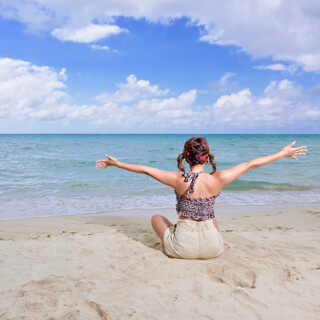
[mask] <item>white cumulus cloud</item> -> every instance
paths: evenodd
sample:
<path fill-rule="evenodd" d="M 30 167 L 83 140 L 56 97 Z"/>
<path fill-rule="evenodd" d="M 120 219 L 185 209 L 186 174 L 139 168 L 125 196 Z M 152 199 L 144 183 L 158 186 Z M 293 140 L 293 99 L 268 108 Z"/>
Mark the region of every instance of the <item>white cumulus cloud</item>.
<path fill-rule="evenodd" d="M 259 65 L 254 67 L 255 69 L 266 70 L 280 71 L 284 71 L 291 74 L 294 74 L 298 68 L 297 64 L 292 64 L 287 66 L 283 64 L 279 63 L 275 63 L 277 64 L 263 65 Z"/>
<path fill-rule="evenodd" d="M 91 48 L 94 50 L 100 50 L 109 51 L 110 49 L 111 48 L 107 46 L 95 45 L 91 45 Z"/>
<path fill-rule="evenodd" d="M 37 66 L 25 61 L 5 58 L 0 60 L 0 120 L 27 120 L 68 122 L 76 120 L 85 120 L 100 125 L 105 124 L 122 126 L 123 127 L 144 124 L 153 124 L 157 126 L 170 126 L 179 123 L 186 123 L 188 118 L 194 114 L 193 103 L 196 98 L 196 90 L 192 90 L 175 97 L 163 99 L 157 99 L 151 97 L 166 95 L 169 89 L 160 90 L 157 85 L 152 85 L 146 80 L 139 80 L 133 75 L 128 76 L 126 83 L 117 84 L 118 90 L 105 96 L 96 104 L 79 106 L 70 104 L 71 99 L 66 91 L 67 88 L 63 81 L 67 79 L 65 67 L 59 73 L 47 66 Z M 125 104 L 137 100 L 135 104 L 129 106 Z"/>
<path fill-rule="evenodd" d="M 109 92 L 102 93 L 95 97 L 94 99 L 101 102 L 127 102 L 139 99 L 147 98 L 153 96 L 157 96 L 166 95 L 169 91 L 169 89 L 162 90 L 158 89 L 158 85 L 150 85 L 150 82 L 146 80 L 139 80 L 133 75 L 127 77 L 127 83 L 121 83 L 117 84 L 118 90 L 114 93 L 107 93 Z"/>
<path fill-rule="evenodd" d="M 211 120 L 211 111 L 209 106 L 195 106 L 195 102 L 197 97 L 197 92 L 195 89 L 183 93 L 176 97 L 164 99 L 159 99 L 141 100 L 135 107 L 136 110 L 142 112 L 145 116 L 144 125 L 160 125 L 163 127 L 172 127 L 172 125 L 183 126 L 187 124 L 195 128 L 197 128 L 205 124 L 208 124 Z"/>
<path fill-rule="evenodd" d="M 224 95 L 220 97 L 214 105 L 213 108 L 214 113 L 214 117 L 217 122 L 228 122 L 243 123 L 244 121 L 248 121 L 248 117 L 247 112 L 251 108 L 252 100 L 252 95 L 249 89 L 245 89 L 238 92 L 239 93 L 234 93 L 230 95 Z"/>
<path fill-rule="evenodd" d="M 105 25 L 89 24 L 89 25 L 82 27 L 78 29 L 65 27 L 63 28 L 56 28 L 50 33 L 55 37 L 62 41 L 70 41 L 82 43 L 91 43 L 103 39 L 112 35 L 116 35 L 122 32 L 127 31 L 115 25 Z"/>
<path fill-rule="evenodd" d="M 153 111 L 176 110 L 182 110 L 192 105 L 196 98 L 196 90 L 191 90 L 191 91 L 184 93 L 183 93 L 176 98 L 160 99 L 143 100 L 138 103 L 137 108 L 141 110 L 148 111 Z"/>
<path fill-rule="evenodd" d="M 68 106 L 69 97 L 65 90 L 66 86 L 60 79 L 66 79 L 65 69 L 61 69 L 60 73 L 56 73 L 53 69 L 47 66 L 40 67 L 24 61 L 18 60 L 14 60 L 7 58 L 2 58 L 0 61 L 0 118 L 17 120 L 32 119 L 38 120 L 49 119 L 60 119 L 65 117 Z"/>
<path fill-rule="evenodd" d="M 71 104 L 71 99 L 67 92 L 67 88 L 64 82 L 67 76 L 64 68 L 58 72 L 48 66 L 37 66 L 25 61 L 5 58 L 0 60 L 0 120 L 27 120 L 65 122 L 82 120 L 99 125 L 106 125 L 117 126 L 123 129 L 135 127 L 143 128 L 147 126 L 157 128 L 176 128 L 183 129 L 186 124 L 190 128 L 201 128 L 210 124 L 221 125 L 239 126 L 243 128 L 262 125 L 283 126 L 290 124 L 298 124 L 302 121 L 320 121 L 320 104 L 313 103 L 307 90 L 297 84 L 286 79 L 279 82 L 274 81 L 269 84 L 260 96 L 254 96 L 249 88 L 227 95 L 223 95 L 211 106 L 206 105 L 202 106 L 197 104 L 197 89 L 191 90 L 172 97 L 158 97 L 168 94 L 168 89 L 160 90 L 157 85 L 152 85 L 146 80 L 139 80 L 133 75 L 128 76 L 125 83 L 117 84 L 118 90 L 105 96 L 97 104 L 77 106 Z"/>
<path fill-rule="evenodd" d="M 213 114 L 215 122 L 227 123 L 244 126 L 258 126 L 262 124 L 267 124 L 277 126 L 282 126 L 303 121 L 316 121 L 320 120 L 320 106 L 314 105 L 309 101 L 307 95 L 303 92 L 303 88 L 285 79 L 278 83 L 274 81 L 264 90 L 264 94 L 259 97 L 254 97 L 249 89 L 245 89 L 233 94 L 220 97 L 213 105 Z"/>
<path fill-rule="evenodd" d="M 63 68 L 59 73 L 60 78 L 64 81 L 66 81 L 68 77 L 66 73 L 66 68 Z"/>

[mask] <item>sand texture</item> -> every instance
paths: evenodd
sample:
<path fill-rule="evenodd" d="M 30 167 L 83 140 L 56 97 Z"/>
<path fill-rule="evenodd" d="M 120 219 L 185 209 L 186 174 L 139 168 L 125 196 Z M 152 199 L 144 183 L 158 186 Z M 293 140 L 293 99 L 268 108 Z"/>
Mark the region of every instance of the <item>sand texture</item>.
<path fill-rule="evenodd" d="M 169 259 L 163 252 L 162 246 L 150 226 L 150 217 L 121 217 L 69 216 L 6 221 L 0 221 L 0 319 L 51 319 L 224 319 L 320 319 L 320 206 L 307 207 L 274 209 L 258 213 L 218 216 L 217 220 L 225 243 L 225 252 L 219 258 L 208 260 L 189 260 Z M 170 216 L 173 222 L 177 221 L 177 216 Z"/>

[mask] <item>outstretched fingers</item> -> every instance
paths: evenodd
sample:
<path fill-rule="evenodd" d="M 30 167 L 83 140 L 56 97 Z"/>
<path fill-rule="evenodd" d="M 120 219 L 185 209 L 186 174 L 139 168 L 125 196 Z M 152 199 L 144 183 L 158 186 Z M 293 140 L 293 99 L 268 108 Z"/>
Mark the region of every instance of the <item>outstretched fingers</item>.
<path fill-rule="evenodd" d="M 297 153 L 303 153 L 308 151 L 306 148 L 306 146 L 301 146 L 303 147 L 294 148 L 296 154 Z"/>
<path fill-rule="evenodd" d="M 109 166 L 115 166 L 117 164 L 117 160 L 113 157 L 108 155 L 106 155 L 106 159 L 102 159 L 95 161 L 97 162 L 96 167 L 98 169 L 102 167 L 103 167 L 103 171 L 104 170 Z"/>
<path fill-rule="evenodd" d="M 292 148 L 293 150 L 293 154 L 290 156 L 296 160 L 297 160 L 299 159 L 295 156 L 301 155 L 305 155 L 308 150 L 307 151 L 306 146 L 300 146 L 302 147 Z"/>
<path fill-rule="evenodd" d="M 107 164 L 105 159 L 103 160 L 99 160 L 95 161 L 98 163 L 94 166 L 98 169 L 102 167 L 104 167 L 103 170 L 106 168 L 107 168 Z"/>
<path fill-rule="evenodd" d="M 308 150 L 307 151 L 306 146 L 302 146 L 304 147 L 300 147 L 299 150 L 301 152 L 307 152 Z"/>

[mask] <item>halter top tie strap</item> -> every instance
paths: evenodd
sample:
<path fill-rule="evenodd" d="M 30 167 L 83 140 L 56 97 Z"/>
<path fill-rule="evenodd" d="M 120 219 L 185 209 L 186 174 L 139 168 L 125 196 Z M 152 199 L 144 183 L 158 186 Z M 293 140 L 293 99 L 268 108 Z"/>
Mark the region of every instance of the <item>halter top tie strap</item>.
<path fill-rule="evenodd" d="M 183 174 L 184 178 L 185 176 L 185 181 L 187 182 L 191 180 L 192 180 L 187 192 L 188 193 L 184 196 L 188 196 L 194 193 L 194 188 L 197 180 L 200 174 L 204 172 L 205 171 L 196 172 L 192 172 L 190 171 Z"/>

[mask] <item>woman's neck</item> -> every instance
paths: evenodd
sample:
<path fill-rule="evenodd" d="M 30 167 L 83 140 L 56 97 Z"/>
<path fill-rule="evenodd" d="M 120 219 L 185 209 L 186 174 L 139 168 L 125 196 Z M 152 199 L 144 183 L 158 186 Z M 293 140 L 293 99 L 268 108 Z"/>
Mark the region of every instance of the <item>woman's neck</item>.
<path fill-rule="evenodd" d="M 197 165 L 190 166 L 190 171 L 193 172 L 199 172 L 204 171 L 204 165 L 199 164 Z"/>

